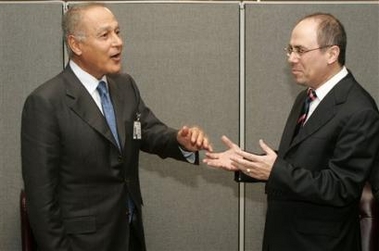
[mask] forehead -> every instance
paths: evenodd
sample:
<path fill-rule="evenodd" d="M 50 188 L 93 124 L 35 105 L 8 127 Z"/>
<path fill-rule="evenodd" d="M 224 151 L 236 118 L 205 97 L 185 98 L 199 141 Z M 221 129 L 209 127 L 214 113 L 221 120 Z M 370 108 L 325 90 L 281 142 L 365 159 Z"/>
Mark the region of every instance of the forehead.
<path fill-rule="evenodd" d="M 291 34 L 291 38 L 290 43 L 293 46 L 314 46 L 318 45 L 317 38 L 317 31 L 318 23 L 313 19 L 305 19 L 298 23 L 294 28 Z"/>
<path fill-rule="evenodd" d="M 110 10 L 105 7 L 99 6 L 95 6 L 83 11 L 82 19 L 82 23 L 85 29 L 89 32 L 97 32 L 102 30 L 113 29 L 117 27 L 118 27 L 118 23 L 115 17 Z"/>

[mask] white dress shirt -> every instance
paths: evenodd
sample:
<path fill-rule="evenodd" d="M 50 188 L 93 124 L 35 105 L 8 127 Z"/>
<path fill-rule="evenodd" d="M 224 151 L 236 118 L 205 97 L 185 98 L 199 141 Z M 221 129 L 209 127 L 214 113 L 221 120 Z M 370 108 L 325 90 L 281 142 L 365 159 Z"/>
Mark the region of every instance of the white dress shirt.
<path fill-rule="evenodd" d="M 339 81 L 343 79 L 348 73 L 348 72 L 345 66 L 340 71 L 325 83 L 315 90 L 317 97 L 316 99 L 311 102 L 306 120 L 305 123 L 323 99 Z"/>

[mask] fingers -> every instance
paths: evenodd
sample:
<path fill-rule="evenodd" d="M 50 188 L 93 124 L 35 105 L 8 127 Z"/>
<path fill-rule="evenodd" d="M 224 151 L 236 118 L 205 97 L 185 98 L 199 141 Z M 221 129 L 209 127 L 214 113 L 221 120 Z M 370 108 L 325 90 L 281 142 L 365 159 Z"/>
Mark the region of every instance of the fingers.
<path fill-rule="evenodd" d="M 261 139 L 259 140 L 259 144 L 261 148 L 266 154 L 271 154 L 276 152 L 271 148 Z"/>
<path fill-rule="evenodd" d="M 238 151 L 236 151 L 237 154 L 243 158 L 240 159 L 246 159 L 250 161 L 256 161 L 257 158 L 261 156 L 257 155 L 241 150 Z"/>
<path fill-rule="evenodd" d="M 213 150 L 210 143 L 208 138 L 205 134 L 204 131 L 197 127 L 192 127 L 194 128 L 190 128 L 191 140 L 191 144 L 197 146 L 195 147 L 199 150 L 204 150 L 213 151 Z"/>
<path fill-rule="evenodd" d="M 205 134 L 203 130 L 198 127 L 195 126 L 190 128 L 186 126 L 183 126 L 178 132 L 178 142 L 185 148 L 190 151 L 206 150 L 211 152 L 214 150 L 213 149 L 208 138 Z"/>
<path fill-rule="evenodd" d="M 230 158 L 232 159 L 231 160 L 237 164 L 238 165 L 239 165 L 241 170 L 248 168 L 246 167 L 248 166 L 252 164 L 253 163 L 249 160 L 245 160 L 247 159 L 239 158 L 234 156 Z"/>
<path fill-rule="evenodd" d="M 198 146 L 199 147 L 201 146 L 204 139 L 204 132 L 197 127 L 192 127 L 190 131 L 191 137 L 191 143 Z"/>
<path fill-rule="evenodd" d="M 236 164 L 237 163 L 235 163 L 229 159 L 225 159 L 213 156 L 212 157 L 204 159 L 203 158 L 203 163 L 204 163 L 209 166 L 212 167 L 223 169 L 229 171 L 235 171 L 239 170 Z"/>
<path fill-rule="evenodd" d="M 229 148 L 233 148 L 237 146 L 237 145 L 230 140 L 227 136 L 223 135 L 221 138 L 221 139 L 225 145 Z"/>
<path fill-rule="evenodd" d="M 215 167 L 231 171 L 237 171 L 239 170 L 252 177 L 261 180 L 267 180 L 271 172 L 272 168 L 277 156 L 275 152 L 262 140 L 259 140 L 259 144 L 262 149 L 266 154 L 260 155 L 255 154 L 251 153 L 241 150 L 238 146 L 225 136 L 222 136 L 222 141 L 229 149 L 223 152 L 215 153 L 206 152 L 206 158 L 202 161 L 209 166 Z"/>
<path fill-rule="evenodd" d="M 187 136 L 189 132 L 189 128 L 186 126 L 184 126 L 179 130 L 178 135 L 178 136 L 182 137 L 186 137 Z"/>
<path fill-rule="evenodd" d="M 215 153 L 207 152 L 205 153 L 206 157 L 206 158 L 202 161 L 209 166 L 223 169 L 229 171 L 235 171 L 239 170 L 237 163 L 233 161 L 231 157 L 240 158 L 242 158 L 235 152 L 239 150 L 239 147 L 236 145 L 230 140 L 225 136 L 221 137 L 225 145 L 226 145 L 230 148 L 223 152 Z"/>
<path fill-rule="evenodd" d="M 203 143 L 203 149 L 209 151 L 209 152 L 213 152 L 213 148 L 207 137 L 205 137 Z"/>
<path fill-rule="evenodd" d="M 219 153 L 205 152 L 205 155 L 207 159 L 218 159 L 220 154 Z"/>

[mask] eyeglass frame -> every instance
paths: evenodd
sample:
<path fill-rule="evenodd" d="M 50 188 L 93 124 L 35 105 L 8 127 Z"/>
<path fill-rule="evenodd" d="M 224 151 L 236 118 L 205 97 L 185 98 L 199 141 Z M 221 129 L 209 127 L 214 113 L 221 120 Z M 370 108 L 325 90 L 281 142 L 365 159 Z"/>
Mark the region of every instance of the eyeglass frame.
<path fill-rule="evenodd" d="M 312 51 L 319 50 L 327 48 L 334 46 L 335 45 L 329 45 L 321 46 L 317 48 L 309 49 L 305 49 L 299 46 L 293 46 L 289 45 L 285 48 L 284 49 L 286 52 L 287 57 L 290 57 L 292 53 L 295 53 L 295 55 L 297 58 L 301 58 L 304 54 Z"/>

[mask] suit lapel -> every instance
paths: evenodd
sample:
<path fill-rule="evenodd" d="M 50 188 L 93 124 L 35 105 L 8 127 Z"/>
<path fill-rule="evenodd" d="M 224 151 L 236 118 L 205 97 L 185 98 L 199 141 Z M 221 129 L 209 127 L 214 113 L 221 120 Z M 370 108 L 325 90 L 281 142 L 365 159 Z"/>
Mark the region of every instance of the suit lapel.
<path fill-rule="evenodd" d="M 306 94 L 306 92 L 304 91 L 300 93 L 295 101 L 289 116 L 285 127 L 283 133 L 279 148 L 279 153 L 283 153 L 287 152 L 287 151 L 291 145 L 297 124 L 297 121 L 299 117 Z"/>
<path fill-rule="evenodd" d="M 66 95 L 68 102 L 68 106 L 91 127 L 102 135 L 111 142 L 117 147 L 117 143 L 115 141 L 107 123 L 105 117 L 104 117 L 91 96 L 72 71 L 68 65 L 64 73 L 66 88 Z"/>
<path fill-rule="evenodd" d="M 297 116 L 296 118 L 296 113 L 298 117 L 300 113 L 300 108 L 293 108 L 294 112 L 290 116 L 285 129 L 281 146 L 280 151 L 282 151 L 284 155 L 295 146 L 305 140 L 317 131 L 322 127 L 335 116 L 337 110 L 337 106 L 345 102 L 349 91 L 352 85 L 353 81 L 353 77 L 350 72 L 346 77 L 339 82 L 325 97 L 320 103 L 315 110 L 312 115 L 301 129 L 292 141 L 292 136 L 294 132 L 296 125 Z M 300 95 L 299 101 L 304 99 L 305 92 Z M 298 101 L 294 104 L 301 107 L 301 102 Z"/>
<path fill-rule="evenodd" d="M 299 143 L 307 138 L 328 122 L 328 121 L 334 117 L 336 112 L 336 107 L 335 109 L 336 104 L 334 96 L 331 92 L 330 94 L 332 95 L 327 95 L 318 106 L 312 115 L 301 129 L 297 135 L 293 140 L 291 146 L 293 146 Z"/>

